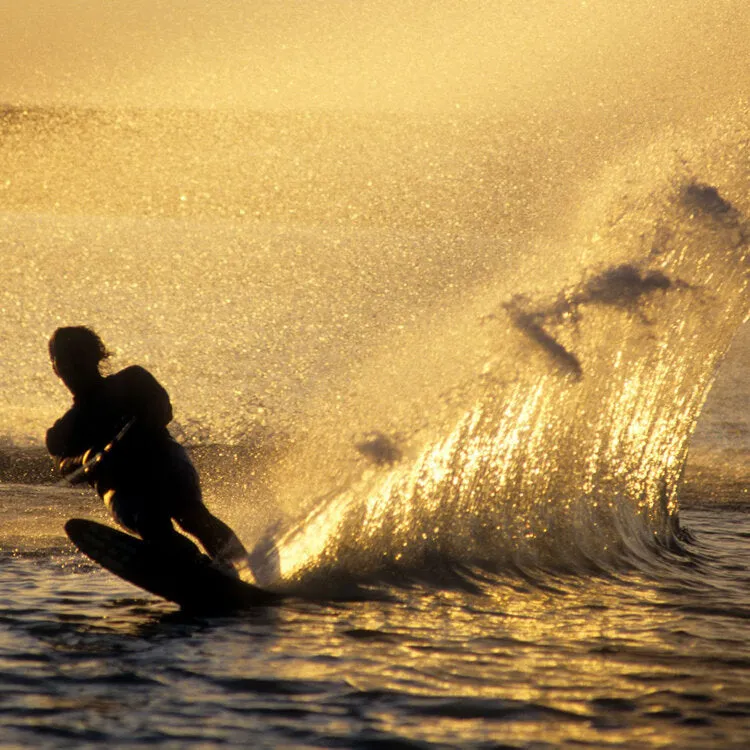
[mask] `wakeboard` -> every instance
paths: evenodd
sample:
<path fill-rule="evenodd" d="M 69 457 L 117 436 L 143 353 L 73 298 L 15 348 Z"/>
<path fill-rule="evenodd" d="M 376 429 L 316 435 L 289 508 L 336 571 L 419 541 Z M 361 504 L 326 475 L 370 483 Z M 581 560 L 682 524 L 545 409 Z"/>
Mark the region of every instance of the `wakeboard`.
<path fill-rule="evenodd" d="M 193 555 L 163 550 L 136 537 L 91 520 L 73 518 L 65 523 L 66 533 L 75 546 L 88 557 L 112 573 L 142 589 L 177 604 L 185 610 L 204 613 L 222 613 L 278 604 L 282 597 L 230 576 L 217 568 L 206 555 L 197 553 Z"/>

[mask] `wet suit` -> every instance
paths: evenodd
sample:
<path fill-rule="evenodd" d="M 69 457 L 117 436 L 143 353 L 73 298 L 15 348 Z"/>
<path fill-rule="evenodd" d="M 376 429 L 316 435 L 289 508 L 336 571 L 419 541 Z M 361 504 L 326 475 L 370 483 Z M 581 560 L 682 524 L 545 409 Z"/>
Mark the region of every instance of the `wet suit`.
<path fill-rule="evenodd" d="M 131 419 L 132 424 L 87 478 L 107 505 L 118 523 L 147 541 L 164 546 L 175 545 L 197 551 L 191 541 L 174 530 L 172 519 L 184 530 L 198 539 L 212 558 L 233 559 L 245 555 L 245 550 L 230 528 L 210 513 L 203 502 L 197 473 L 184 448 L 171 437 L 167 427 L 172 418 L 172 409 L 168 393 L 146 369 L 133 366 L 101 379 L 84 393 L 75 395 L 71 409 L 49 429 L 46 436 L 47 449 L 56 459 L 60 471 L 66 475 L 82 466 L 92 454 L 102 450 Z"/>

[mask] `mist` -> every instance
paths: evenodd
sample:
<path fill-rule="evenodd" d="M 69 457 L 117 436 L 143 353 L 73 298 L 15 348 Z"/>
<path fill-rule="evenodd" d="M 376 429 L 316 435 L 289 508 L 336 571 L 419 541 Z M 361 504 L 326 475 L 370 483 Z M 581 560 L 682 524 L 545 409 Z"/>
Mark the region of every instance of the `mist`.
<path fill-rule="evenodd" d="M 138 360 L 153 370 L 175 396 L 180 436 L 191 443 L 240 443 L 250 435 L 294 434 L 311 424 L 328 426 L 324 439 L 308 441 L 318 466 L 322 446 L 340 445 L 346 463 L 368 429 L 410 436 L 451 392 L 481 373 L 487 359 L 513 360 L 487 339 L 487 321 L 513 293 L 545 298 L 579 282 L 592 265 L 630 261 L 640 250 L 637 230 L 622 243 L 599 244 L 625 195 L 643 196 L 627 210 L 654 223 L 665 185 L 686 180 L 705 182 L 745 215 L 750 208 L 745 142 L 750 75 L 750 12 L 740 0 L 651 2 L 327 2 L 66 2 L 6 3 L 0 15 L 4 62 L 0 69 L 0 253 L 2 417 L 10 442 L 36 444 L 68 399 L 46 363 L 45 340 L 58 324 L 91 324 L 121 356 L 115 366 Z"/>

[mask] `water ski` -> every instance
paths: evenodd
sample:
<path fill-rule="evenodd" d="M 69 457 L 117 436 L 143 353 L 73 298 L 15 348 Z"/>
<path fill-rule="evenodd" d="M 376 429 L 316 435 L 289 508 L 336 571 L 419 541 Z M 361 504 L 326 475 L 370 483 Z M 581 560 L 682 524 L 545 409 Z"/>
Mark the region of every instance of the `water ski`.
<path fill-rule="evenodd" d="M 78 549 L 101 566 L 123 579 L 143 589 L 172 602 L 187 610 L 208 613 L 222 613 L 275 604 L 282 600 L 280 596 L 234 578 L 218 570 L 205 555 L 186 555 L 163 550 L 138 538 L 97 522 L 85 519 L 69 519 L 65 525 L 66 534 Z"/>

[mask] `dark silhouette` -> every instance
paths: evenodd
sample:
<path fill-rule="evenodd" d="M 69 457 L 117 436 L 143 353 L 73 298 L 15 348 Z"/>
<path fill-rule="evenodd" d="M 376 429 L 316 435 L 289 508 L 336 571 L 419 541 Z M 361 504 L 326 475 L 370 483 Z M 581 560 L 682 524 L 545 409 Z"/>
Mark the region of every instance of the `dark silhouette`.
<path fill-rule="evenodd" d="M 209 512 L 203 501 L 197 472 L 184 448 L 173 439 L 166 427 L 173 417 L 168 393 L 147 370 L 139 366 L 131 366 L 109 376 L 101 375 L 100 364 L 110 356 L 99 336 L 87 327 L 65 327 L 56 330 L 48 343 L 53 369 L 73 395 L 73 406 L 46 433 L 47 448 L 63 475 L 89 482 L 103 499 L 118 523 L 148 542 L 198 551 L 193 542 L 175 530 L 172 519 L 186 532 L 199 540 L 209 555 L 232 571 L 246 564 L 247 553 L 240 541 L 228 526 Z"/>

